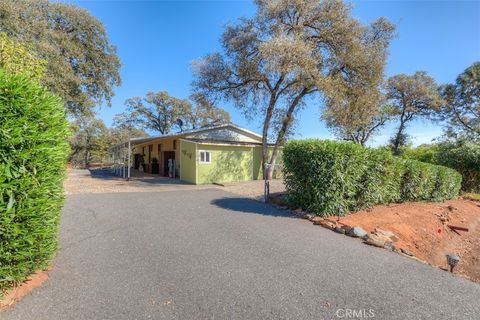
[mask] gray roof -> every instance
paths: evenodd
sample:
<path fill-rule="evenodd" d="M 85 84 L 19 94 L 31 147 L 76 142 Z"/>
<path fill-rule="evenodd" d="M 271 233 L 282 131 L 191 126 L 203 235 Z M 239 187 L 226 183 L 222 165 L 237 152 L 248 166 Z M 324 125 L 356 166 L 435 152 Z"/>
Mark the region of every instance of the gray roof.
<path fill-rule="evenodd" d="M 158 139 L 178 137 L 182 137 L 189 134 L 193 133 L 197 133 L 209 131 L 224 128 L 233 128 L 244 132 L 262 139 L 262 136 L 254 132 L 244 128 L 238 126 L 233 124 L 222 124 L 222 125 L 207 127 L 196 129 L 189 130 L 176 133 L 172 134 L 156 136 L 148 137 L 134 138 L 130 139 L 131 145 L 136 145 L 151 141 Z"/>

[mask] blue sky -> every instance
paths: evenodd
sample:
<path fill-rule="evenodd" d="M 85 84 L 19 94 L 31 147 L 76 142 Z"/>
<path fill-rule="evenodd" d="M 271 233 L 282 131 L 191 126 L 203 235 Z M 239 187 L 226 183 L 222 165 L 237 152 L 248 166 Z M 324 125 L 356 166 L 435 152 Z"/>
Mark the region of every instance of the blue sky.
<path fill-rule="evenodd" d="M 134 96 L 142 96 L 149 91 L 167 91 L 176 97 L 188 97 L 192 78 L 190 63 L 206 54 L 220 49 L 219 40 L 224 25 L 242 16 L 253 16 L 256 7 L 249 1 L 68 1 L 84 8 L 104 23 L 112 43 L 117 46 L 122 65 L 122 86 L 115 89 L 112 108 L 101 106 L 99 116 L 110 126 L 114 114 L 124 111 L 124 100 Z M 480 1 L 356 1 L 354 5 L 353 15 L 366 24 L 383 15 L 397 25 L 397 36 L 390 46 L 390 56 L 386 71 L 387 76 L 402 73 L 411 74 L 418 70 L 426 71 L 440 83 L 453 82 L 458 74 L 475 61 L 480 61 Z M 310 103 L 299 115 L 299 125 L 294 138 L 330 138 L 334 137 L 320 120 L 320 103 Z M 409 125 L 408 133 L 413 136 L 413 144 L 428 142 L 442 133 L 442 127 L 421 119 Z M 226 103 L 221 106 L 229 111 L 234 123 L 258 132 L 261 125 L 261 119 L 248 122 L 232 105 Z M 393 122 L 380 132 L 370 144 L 376 145 L 385 144 L 396 126 Z"/>

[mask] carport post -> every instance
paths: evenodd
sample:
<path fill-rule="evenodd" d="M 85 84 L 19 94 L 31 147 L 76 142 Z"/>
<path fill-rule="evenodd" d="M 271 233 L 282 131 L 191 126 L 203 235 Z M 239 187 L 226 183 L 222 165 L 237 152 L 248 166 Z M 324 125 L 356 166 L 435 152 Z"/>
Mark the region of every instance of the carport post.
<path fill-rule="evenodd" d="M 115 154 L 114 149 L 115 148 L 111 149 L 112 155 L 111 155 L 112 157 L 113 167 L 113 171 L 115 174 Z"/>
<path fill-rule="evenodd" d="M 123 151 L 125 150 L 123 149 L 124 145 L 122 148 L 122 154 L 123 152 L 122 159 L 122 176 L 125 180 L 126 175 L 125 160 L 125 153 Z"/>
<path fill-rule="evenodd" d="M 130 172 L 131 168 L 130 170 L 131 164 L 131 142 L 129 138 L 128 145 L 128 162 L 127 160 L 128 165 L 128 169 L 127 180 L 131 179 L 130 178 Z"/>

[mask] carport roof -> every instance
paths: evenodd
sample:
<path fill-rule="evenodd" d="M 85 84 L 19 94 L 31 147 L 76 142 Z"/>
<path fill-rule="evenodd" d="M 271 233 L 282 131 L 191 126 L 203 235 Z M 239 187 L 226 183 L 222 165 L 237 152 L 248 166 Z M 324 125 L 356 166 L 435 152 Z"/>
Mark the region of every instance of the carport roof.
<path fill-rule="evenodd" d="M 170 138 L 179 137 L 183 137 L 190 134 L 204 132 L 218 129 L 227 128 L 233 128 L 237 130 L 242 131 L 249 134 L 262 139 L 262 136 L 254 132 L 244 128 L 238 126 L 233 124 L 224 124 L 222 125 L 208 127 L 197 129 L 189 130 L 173 134 L 156 136 L 150 137 L 134 138 L 130 139 L 131 145 L 136 145 L 152 141 L 157 139 Z"/>

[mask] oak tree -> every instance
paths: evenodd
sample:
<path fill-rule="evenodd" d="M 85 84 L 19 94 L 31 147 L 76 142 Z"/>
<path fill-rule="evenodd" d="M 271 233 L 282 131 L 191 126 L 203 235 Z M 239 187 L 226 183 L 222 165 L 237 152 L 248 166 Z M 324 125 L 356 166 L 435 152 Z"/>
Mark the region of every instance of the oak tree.
<path fill-rule="evenodd" d="M 480 62 L 475 62 L 461 74 L 457 78 L 455 83 L 442 86 L 441 93 L 446 102 L 441 111 L 442 119 L 447 121 L 449 130 L 453 134 L 457 133 L 462 133 L 474 139 L 480 140 Z"/>
<path fill-rule="evenodd" d="M 360 78 L 378 77 L 377 72 L 383 72 L 383 52 L 380 57 L 380 67 L 370 65 L 379 50 L 386 47 L 393 31 L 393 26 L 385 19 L 380 19 L 367 26 L 351 16 L 351 6 L 337 0 L 319 1 L 315 0 L 292 1 L 288 0 L 256 0 L 257 12 L 253 18 L 241 18 L 238 23 L 227 26 L 221 38 L 222 52 L 213 53 L 194 63 L 195 73 L 194 86 L 198 92 L 232 101 L 250 117 L 261 116 L 262 128 L 262 153 L 265 178 L 271 179 L 279 150 L 292 131 L 297 111 L 309 100 L 313 101 L 322 95 L 334 99 L 339 86 L 344 87 L 349 78 Z M 273 141 L 272 151 L 269 152 L 269 136 Z"/>
<path fill-rule="evenodd" d="M 394 137 L 392 139 L 392 146 L 393 152 L 397 155 L 401 153 L 401 147 L 407 136 L 405 131 L 408 124 L 413 120 L 420 117 L 431 116 L 434 112 L 438 111 L 444 102 L 439 94 L 437 85 L 434 79 L 425 72 L 419 71 L 410 76 L 403 74 L 396 75 L 388 79 L 386 84 L 387 98 L 392 106 L 395 119 L 398 120 L 399 124 Z"/>
<path fill-rule="evenodd" d="M 0 32 L 4 32 L 12 39 L 31 47 L 36 54 L 46 62 L 42 83 L 62 98 L 70 115 L 76 116 L 83 115 L 92 115 L 94 106 L 106 101 L 110 105 L 110 100 L 114 93 L 113 88 L 121 83 L 119 71 L 120 63 L 115 47 L 110 43 L 105 29 L 102 23 L 91 15 L 85 10 L 73 5 L 45 0 L 1 0 L 0 5 Z"/>
<path fill-rule="evenodd" d="M 145 97 L 136 97 L 126 100 L 127 112 L 117 116 L 116 121 L 118 123 L 128 124 L 137 126 L 146 130 L 158 132 L 163 135 L 171 133 L 175 128 L 179 131 L 194 129 L 216 125 L 230 122 L 230 117 L 228 112 L 212 104 L 206 97 L 201 94 L 195 94 L 191 96 L 190 100 L 177 98 L 172 96 L 166 91 L 147 93 Z"/>

